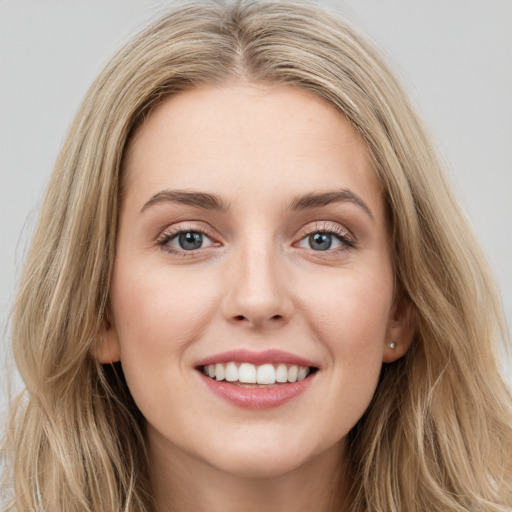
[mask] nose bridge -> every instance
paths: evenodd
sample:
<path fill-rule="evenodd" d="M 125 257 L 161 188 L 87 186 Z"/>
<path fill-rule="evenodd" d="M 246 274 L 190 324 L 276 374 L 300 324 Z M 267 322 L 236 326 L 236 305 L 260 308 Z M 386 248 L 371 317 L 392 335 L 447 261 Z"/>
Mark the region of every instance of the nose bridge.
<path fill-rule="evenodd" d="M 228 320 L 247 323 L 254 326 L 260 326 L 268 322 L 272 324 L 286 322 L 291 315 L 292 305 L 284 277 L 286 273 L 283 259 L 275 241 L 263 236 L 255 236 L 239 246 L 232 255 L 228 272 L 227 287 L 224 306 L 224 314 Z"/>

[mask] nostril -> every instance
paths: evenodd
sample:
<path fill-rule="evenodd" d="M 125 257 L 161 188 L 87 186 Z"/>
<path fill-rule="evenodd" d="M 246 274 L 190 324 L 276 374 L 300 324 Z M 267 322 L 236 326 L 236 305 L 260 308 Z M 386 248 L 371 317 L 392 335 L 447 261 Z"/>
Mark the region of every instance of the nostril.
<path fill-rule="evenodd" d="M 234 321 L 240 322 L 249 320 L 248 317 L 247 317 L 243 315 L 235 315 L 233 318 Z M 283 315 L 278 314 L 271 316 L 269 320 L 274 322 L 283 320 Z"/>

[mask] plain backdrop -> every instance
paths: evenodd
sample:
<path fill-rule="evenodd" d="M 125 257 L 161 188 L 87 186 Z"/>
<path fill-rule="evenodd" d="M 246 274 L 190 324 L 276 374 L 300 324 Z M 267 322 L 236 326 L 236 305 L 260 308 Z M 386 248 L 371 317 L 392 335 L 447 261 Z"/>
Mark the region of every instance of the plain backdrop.
<path fill-rule="evenodd" d="M 430 126 L 449 165 L 454 184 L 488 256 L 502 292 L 509 325 L 512 317 L 512 0 L 332 0 L 326 2 L 362 28 L 381 46 Z M 0 317 L 2 354 L 8 354 L 7 316 L 14 294 L 15 286 L 34 224 L 43 191 L 65 133 L 87 88 L 112 53 L 137 30 L 160 13 L 169 2 L 145 0 L 0 0 Z M 4 384 L 0 390 L 0 410 L 6 405 Z M 0 368 L 4 376 L 13 363 L 6 362 Z M 507 372 L 512 377 L 510 361 Z"/>

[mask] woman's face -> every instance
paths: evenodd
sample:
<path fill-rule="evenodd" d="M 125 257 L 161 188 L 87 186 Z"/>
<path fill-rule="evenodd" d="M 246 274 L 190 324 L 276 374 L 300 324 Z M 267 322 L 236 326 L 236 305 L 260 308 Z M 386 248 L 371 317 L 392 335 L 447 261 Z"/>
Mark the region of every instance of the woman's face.
<path fill-rule="evenodd" d="M 383 198 L 366 153 L 364 141 L 339 112 L 312 93 L 292 87 L 240 84 L 193 89 L 167 99 L 151 114 L 130 143 L 125 164 L 126 186 L 122 204 L 112 287 L 112 324 L 105 327 L 99 359 L 104 362 L 120 359 L 132 396 L 147 420 L 151 452 L 170 459 L 193 460 L 230 473 L 258 476 L 283 474 L 316 458 L 340 457 L 346 435 L 365 411 L 374 393 L 383 361 L 391 361 L 405 353 L 413 331 L 407 320 L 407 307 L 393 302 L 393 275 Z M 392 341 L 399 344 L 394 351 L 386 345 Z"/>

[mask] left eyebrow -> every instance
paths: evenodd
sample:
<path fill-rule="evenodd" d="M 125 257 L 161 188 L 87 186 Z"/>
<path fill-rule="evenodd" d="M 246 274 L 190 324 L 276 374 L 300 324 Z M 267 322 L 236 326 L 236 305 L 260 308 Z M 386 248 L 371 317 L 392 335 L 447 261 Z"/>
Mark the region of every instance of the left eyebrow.
<path fill-rule="evenodd" d="M 297 196 L 290 202 L 289 209 L 294 210 L 299 210 L 310 209 L 329 205 L 333 203 L 342 202 L 350 202 L 362 208 L 373 221 L 374 217 L 370 209 L 364 201 L 359 196 L 349 189 L 341 189 L 341 190 L 317 193 L 309 193 L 302 196 Z"/>

